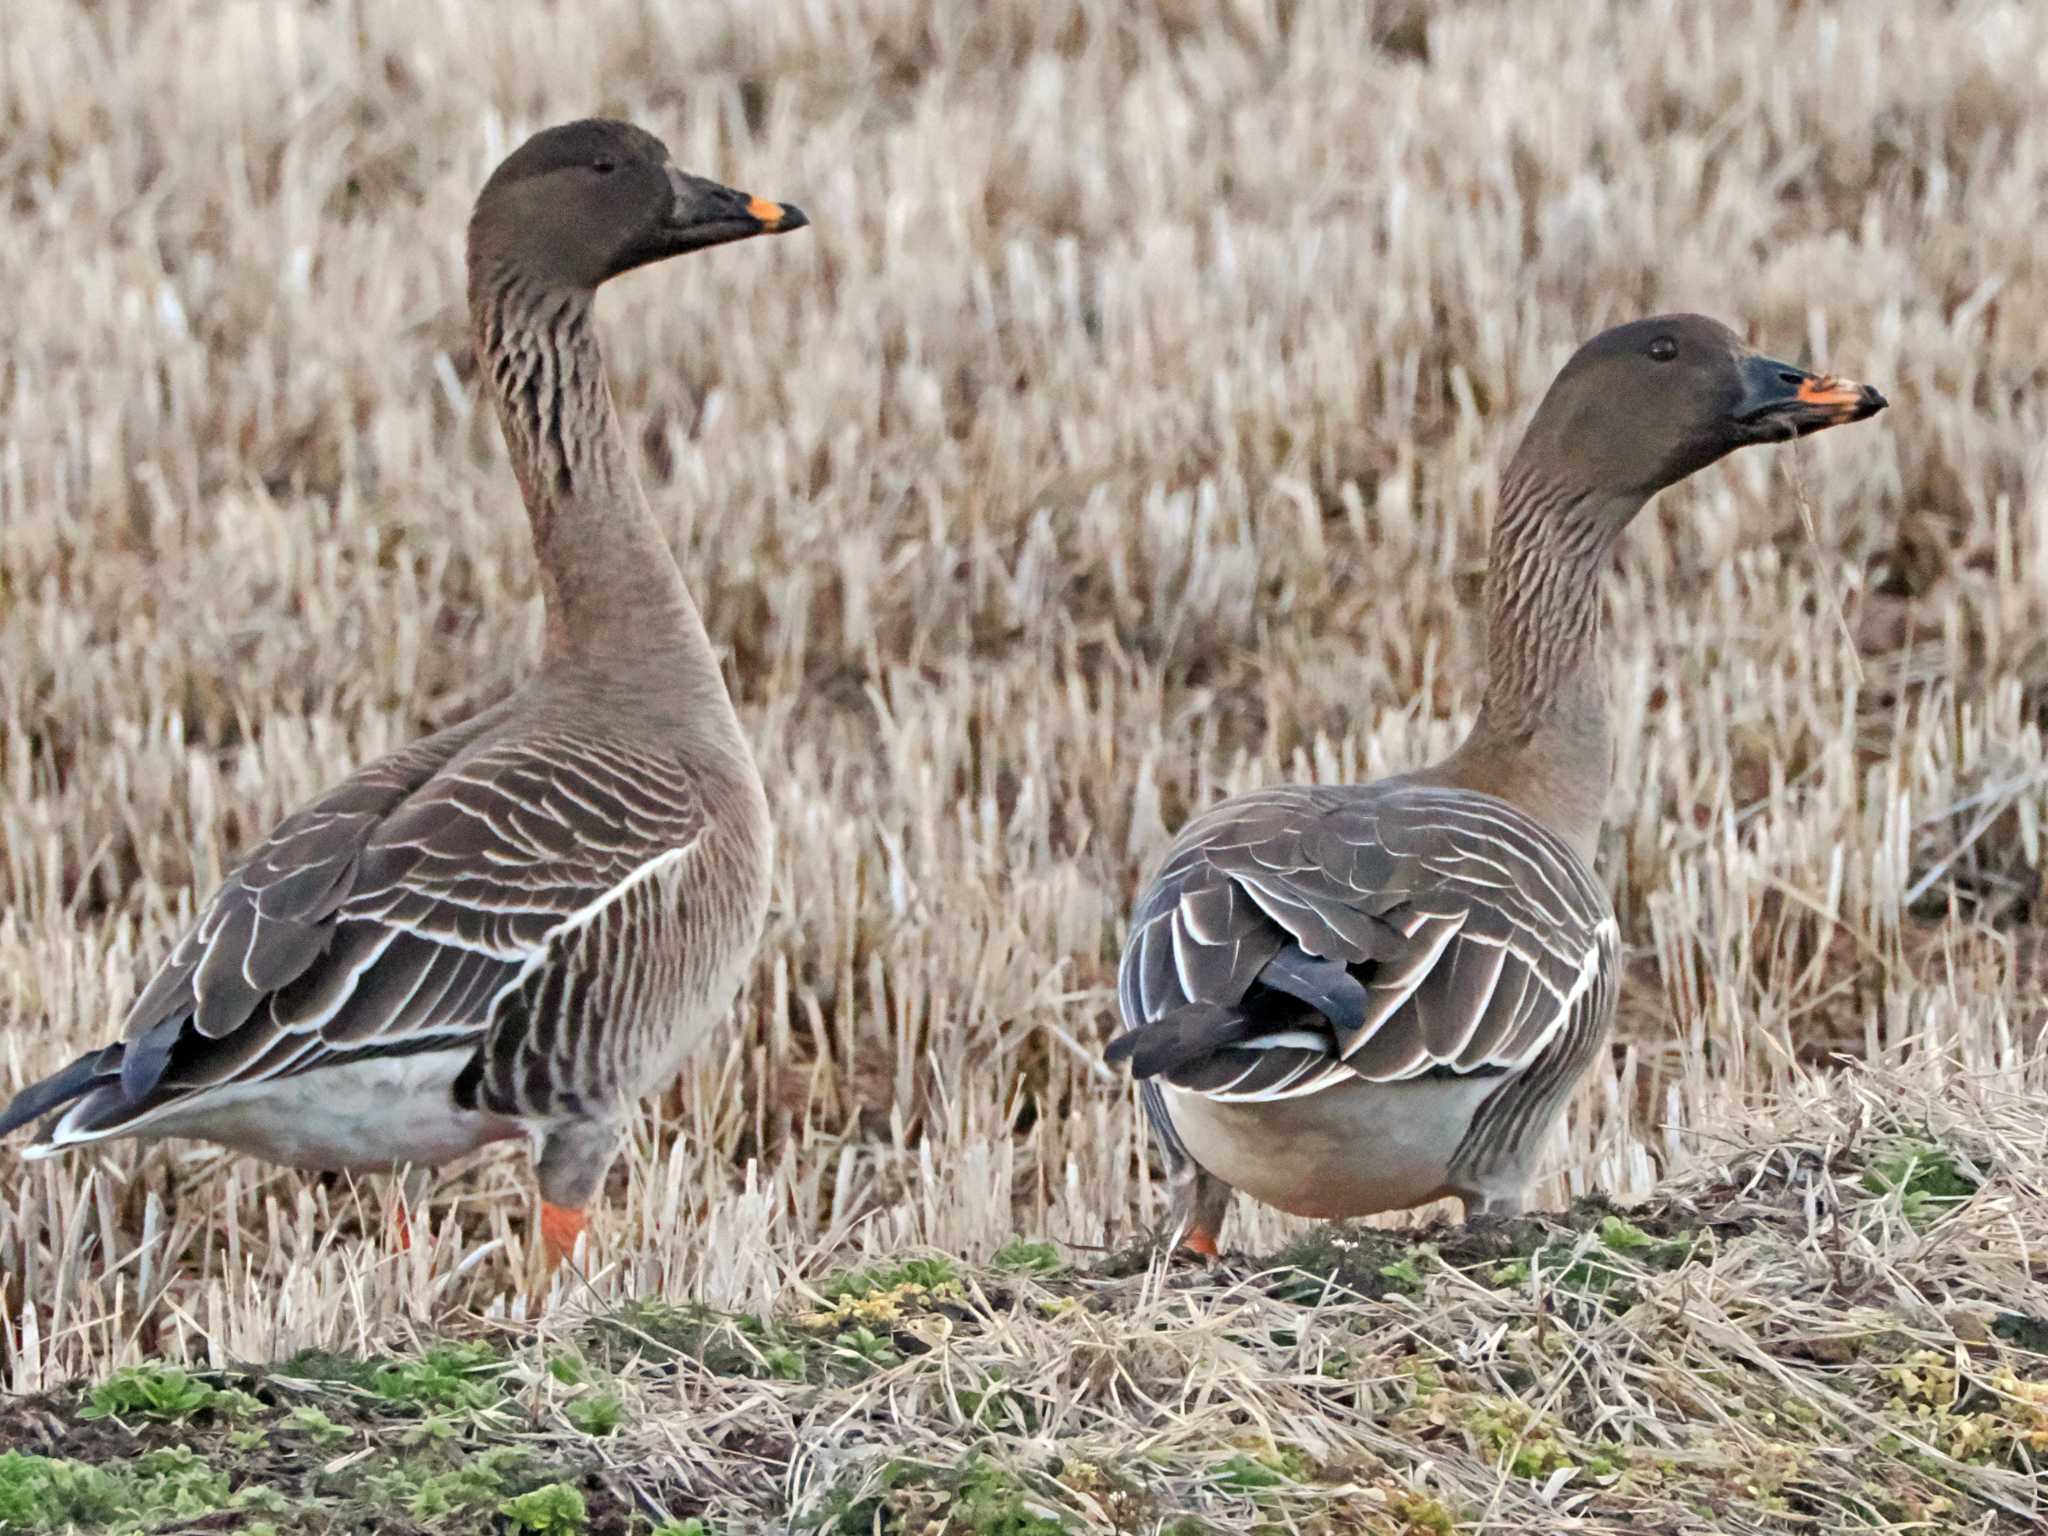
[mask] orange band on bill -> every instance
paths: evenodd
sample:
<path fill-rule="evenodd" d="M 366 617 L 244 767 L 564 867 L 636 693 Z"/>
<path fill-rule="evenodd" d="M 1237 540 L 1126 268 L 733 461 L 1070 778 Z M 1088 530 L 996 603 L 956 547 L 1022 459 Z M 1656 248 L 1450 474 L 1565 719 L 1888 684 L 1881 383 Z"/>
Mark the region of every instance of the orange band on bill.
<path fill-rule="evenodd" d="M 1796 397 L 1801 403 L 1829 407 L 1845 407 L 1858 405 L 1864 398 L 1863 385 L 1833 376 L 1816 376 L 1803 381 L 1797 388 Z"/>

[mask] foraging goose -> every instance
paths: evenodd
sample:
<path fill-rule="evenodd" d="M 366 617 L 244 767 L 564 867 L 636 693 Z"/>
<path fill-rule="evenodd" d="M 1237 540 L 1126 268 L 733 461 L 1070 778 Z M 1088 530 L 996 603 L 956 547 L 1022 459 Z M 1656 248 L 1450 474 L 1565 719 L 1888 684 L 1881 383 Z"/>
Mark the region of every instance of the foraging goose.
<path fill-rule="evenodd" d="M 546 610 L 544 653 L 535 679 L 501 704 L 369 765 L 281 823 L 224 882 L 130 1010 L 122 1039 L 24 1090 L 0 1116 L 0 1135 L 69 1104 L 29 1156 L 116 1136 L 193 1136 L 302 1168 L 362 1170 L 440 1163 L 493 1140 L 524 1134 L 535 1140 L 543 1238 L 556 1258 L 571 1249 L 636 1101 L 663 1088 L 732 1000 L 758 943 L 767 901 L 773 834 L 764 793 L 703 625 L 634 475 L 611 399 L 591 312 L 597 287 L 648 262 L 807 223 L 803 213 L 679 171 L 658 139 L 628 124 L 591 119 L 539 132 L 502 163 L 481 191 L 467 235 L 472 330 L 531 521 Z"/>
<path fill-rule="evenodd" d="M 1712 319 L 1676 314 L 1619 325 L 1582 346 L 1551 385 L 1505 474 L 1488 578 L 1490 681 L 1470 736 L 1441 764 L 1364 786 L 1282 785 L 1231 798 L 1187 824 L 1137 905 L 1118 976 L 1124 1029 L 1107 1051 L 1134 1071 L 1169 1171 L 1177 1239 L 1211 1258 L 1233 1186 L 1296 1215 L 1352 1218 L 1458 1194 L 1470 1210 L 1516 1213 L 1543 1137 L 1606 1034 L 1615 1008 L 1619 935 L 1605 892 L 1589 871 L 1610 781 L 1610 749 L 1599 659 L 1599 577 L 1613 542 L 1652 496 L 1741 446 L 1790 438 L 1871 416 L 1887 404 L 1876 390 L 1765 359 Z"/>

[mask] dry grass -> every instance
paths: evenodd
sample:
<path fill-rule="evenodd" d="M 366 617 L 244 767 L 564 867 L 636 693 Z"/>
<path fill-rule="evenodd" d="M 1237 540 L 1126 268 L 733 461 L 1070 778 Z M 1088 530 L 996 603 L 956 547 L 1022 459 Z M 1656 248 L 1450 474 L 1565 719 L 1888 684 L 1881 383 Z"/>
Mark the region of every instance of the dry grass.
<path fill-rule="evenodd" d="M 0 1092 L 98 1042 L 238 847 L 352 764 L 503 694 L 535 655 L 538 614 L 523 519 L 461 328 L 459 233 L 481 176 L 530 127 L 600 109 L 659 130 L 684 164 L 804 205 L 815 229 L 633 277 L 600 305 L 621 408 L 733 678 L 786 838 L 770 935 L 735 1028 L 643 1127 L 599 1226 L 592 1289 L 767 1313 L 832 1265 L 924 1246 L 981 1261 L 1017 1232 L 1112 1246 L 1157 1212 L 1131 1096 L 1098 1062 L 1121 918 L 1138 877 L 1188 810 L 1263 779 L 1384 773 L 1444 749 L 1470 717 L 1480 640 L 1470 604 L 1502 455 L 1569 347 L 1608 320 L 1673 306 L 1724 315 L 1771 349 L 1879 382 L 1896 407 L 1875 425 L 1736 460 L 1665 498 L 1631 536 L 1610 589 L 1612 690 L 1625 731 L 1603 860 L 1632 953 L 1620 1035 L 1577 1106 L 1547 1199 L 1705 1175 L 1788 1101 L 1840 1126 L 1864 1098 L 2000 1105 L 2001 1199 L 1970 1240 L 2016 1314 L 2044 1315 L 2040 862 L 2048 691 L 2048 249 L 2048 14 L 2022 0 L 1372 6 L 1357 0 L 893 0 L 518 7 L 490 23 L 458 4 L 19 0 L 0 9 L 0 287 L 10 295 L 0 417 Z M 529 1313 L 524 1158 L 495 1154 L 438 1185 L 431 1243 L 393 1258 L 378 1238 L 387 1196 L 176 1146 L 25 1166 L 0 1147 L 0 1381 L 25 1391 L 148 1356 L 219 1364 L 383 1340 L 396 1321 Z M 1293 1354 L 1227 1348 L 1231 1292 L 1208 1290 L 1184 1337 L 1151 1332 L 1148 1291 L 1125 1340 L 1193 1435 L 1309 1417 L 1314 1446 L 1386 1460 L 1380 1398 L 1341 1414 L 1301 1391 Z M 1695 1411 L 1649 1402 L 1626 1350 L 1585 1379 L 1610 1407 L 1598 1433 L 1653 1442 Z M 1655 1359 L 1681 1375 L 1761 1337 L 1736 1288 Z M 1516 1529 L 1548 1483 L 1478 1457 L 1461 1515 Z M 876 1447 L 872 1427 L 788 1464 L 785 1509 Z M 1444 1280 L 1432 1338 L 1502 1347 L 1476 1292 Z M 1926 1254 L 1885 1249 L 1886 1298 L 1924 1296 Z M 1298 1225 L 1240 1210 L 1233 1241 L 1269 1253 Z"/>
<path fill-rule="evenodd" d="M 1851 1079 L 1785 1109 L 1730 1160 L 1670 1182 L 1657 1199 L 1624 1214 L 1591 1200 L 1562 1216 L 1408 1233 L 1324 1228 L 1270 1261 L 1170 1273 L 1138 1254 L 1073 1266 L 1050 1244 L 1011 1243 L 981 1264 L 916 1253 L 816 1276 L 762 1316 L 655 1299 L 555 1310 L 539 1329 L 485 1329 L 461 1346 L 407 1344 L 379 1359 L 306 1354 L 270 1367 L 128 1372 L 90 1390 L 0 1402 L 0 1438 L 102 1470 L 56 1482 L 49 1461 L 0 1458 L 0 1531 L 11 1507 L 38 1511 L 45 1531 L 82 1506 L 252 1521 L 324 1536 L 533 1529 L 508 1518 L 542 1500 L 583 1517 L 542 1531 L 648 1532 L 657 1520 L 701 1519 L 720 1533 L 797 1529 L 832 1536 L 1058 1536 L 1075 1532 L 1417 1536 L 1455 1531 L 2037 1531 L 2045 1512 L 2039 1467 L 2048 1456 L 2048 1335 L 2035 1237 L 2048 1226 L 2048 1134 L 2037 1099 L 1959 1083 L 1932 1100 L 1891 1075 Z"/>

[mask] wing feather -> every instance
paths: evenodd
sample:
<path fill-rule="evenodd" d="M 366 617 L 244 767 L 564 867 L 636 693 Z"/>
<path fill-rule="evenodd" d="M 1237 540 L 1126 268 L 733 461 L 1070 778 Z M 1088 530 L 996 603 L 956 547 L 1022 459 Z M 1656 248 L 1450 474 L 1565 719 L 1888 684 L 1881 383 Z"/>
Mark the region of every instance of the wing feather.
<path fill-rule="evenodd" d="M 229 876 L 130 1010 L 123 1044 L 66 1070 L 61 1098 L 23 1096 L 43 1111 L 77 1097 L 54 1133 L 59 1142 L 130 1131 L 170 1111 L 199 1110 L 210 1091 L 358 1057 L 482 1043 L 504 998 L 547 986 L 559 934 L 574 930 L 649 868 L 690 848 L 705 828 L 704 804 L 676 761 L 662 753 L 562 737 L 487 740 L 497 710 L 371 765 L 286 821 Z"/>
<path fill-rule="evenodd" d="M 1424 1074 L 1498 1074 L 1522 1069 L 1555 1039 L 1588 986 L 1612 987 L 1587 969 L 1612 965 L 1596 935 L 1613 927 L 1606 896 L 1568 845 L 1507 803 L 1468 791 L 1392 779 L 1367 786 L 1283 786 L 1236 798 L 1189 823 L 1138 905 L 1118 987 L 1127 1033 L 1160 1032 L 1142 1045 L 1119 1046 L 1139 1073 L 1221 1099 L 1278 1098 L 1313 1092 L 1356 1078 L 1393 1081 Z M 1203 1029 L 1186 1029 L 1185 1011 L 1199 1006 Z"/>

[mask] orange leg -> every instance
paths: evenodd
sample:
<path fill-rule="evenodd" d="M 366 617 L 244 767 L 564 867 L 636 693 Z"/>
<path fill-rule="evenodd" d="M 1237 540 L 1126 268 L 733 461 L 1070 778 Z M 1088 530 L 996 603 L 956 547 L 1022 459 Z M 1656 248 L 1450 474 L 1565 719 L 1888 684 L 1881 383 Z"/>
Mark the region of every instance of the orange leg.
<path fill-rule="evenodd" d="M 540 1226 L 550 1271 L 573 1257 L 577 1240 L 588 1228 L 587 1212 L 579 1208 L 558 1206 L 542 1201 L 540 1216 Z"/>
<path fill-rule="evenodd" d="M 1198 1222 L 1191 1225 L 1181 1243 L 1183 1248 L 1206 1261 L 1213 1262 L 1219 1260 L 1218 1232 Z"/>
<path fill-rule="evenodd" d="M 405 1253 L 413 1251 L 416 1241 L 431 1241 L 432 1231 L 428 1211 L 428 1198 L 432 1188 L 432 1170 L 413 1165 L 405 1169 L 398 1181 L 388 1208 L 387 1234 L 394 1252 Z M 416 1238 L 415 1217 L 421 1223 Z"/>

